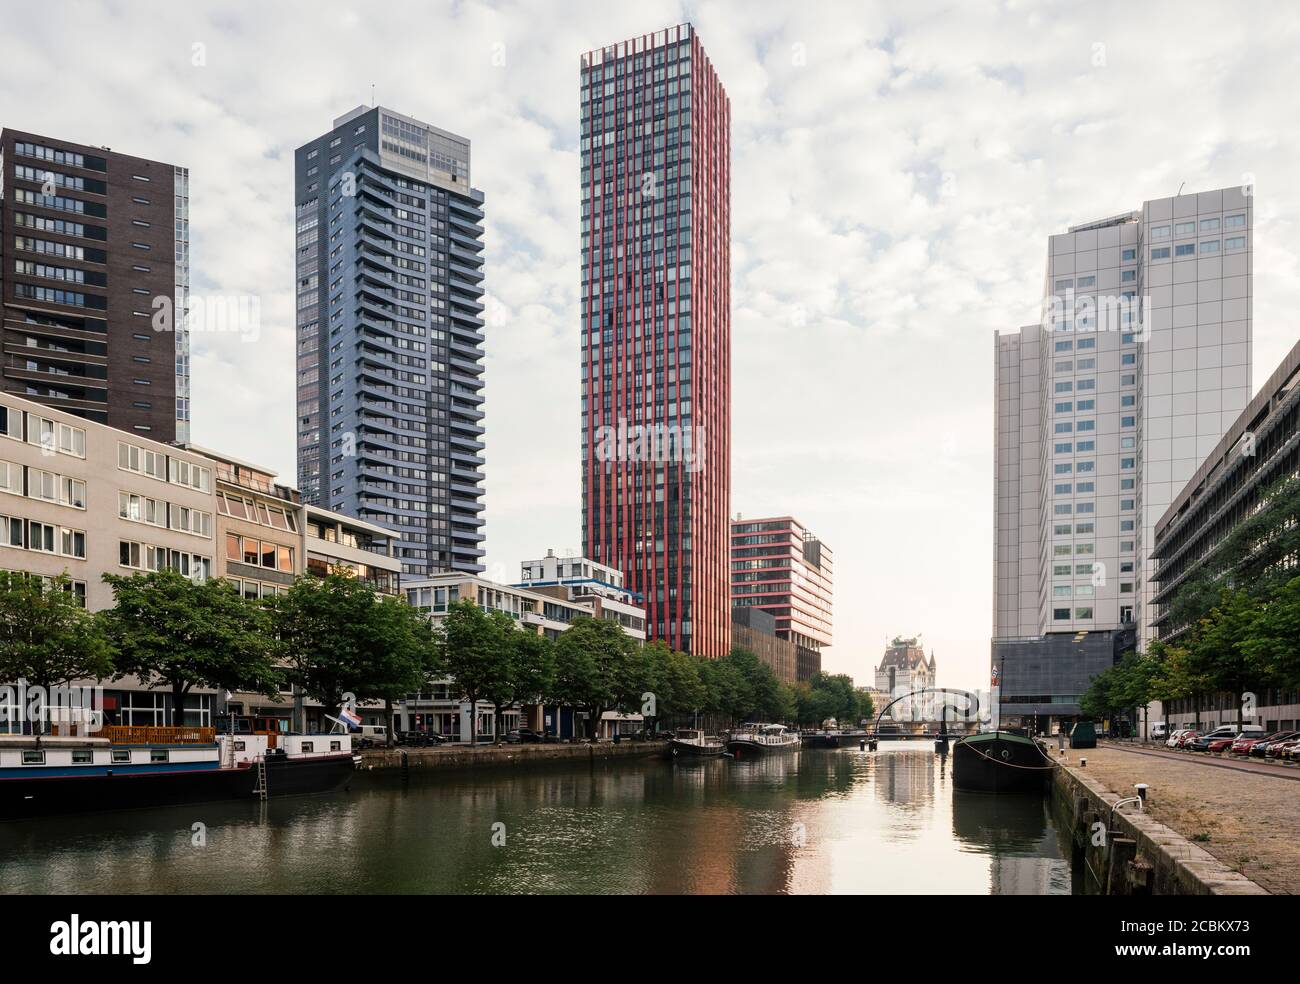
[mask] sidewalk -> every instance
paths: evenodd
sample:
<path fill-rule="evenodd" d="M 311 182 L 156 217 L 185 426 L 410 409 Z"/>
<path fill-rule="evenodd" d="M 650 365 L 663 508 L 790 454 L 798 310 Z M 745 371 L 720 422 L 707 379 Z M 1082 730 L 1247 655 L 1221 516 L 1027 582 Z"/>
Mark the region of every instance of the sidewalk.
<path fill-rule="evenodd" d="M 1300 770 L 1226 760 L 1147 747 L 1103 742 L 1094 750 L 1065 750 L 1069 765 L 1077 767 L 1081 756 L 1088 761 L 1084 772 L 1120 795 L 1132 795 L 1135 783 L 1149 784 L 1147 811 L 1225 864 L 1273 892 L 1293 894 L 1300 891 L 1300 796 L 1294 780 L 1300 779 Z"/>

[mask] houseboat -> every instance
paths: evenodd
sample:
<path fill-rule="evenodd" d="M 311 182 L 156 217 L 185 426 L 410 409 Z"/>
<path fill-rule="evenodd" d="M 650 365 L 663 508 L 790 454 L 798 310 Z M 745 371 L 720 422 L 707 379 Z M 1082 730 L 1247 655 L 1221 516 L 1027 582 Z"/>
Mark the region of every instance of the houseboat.
<path fill-rule="evenodd" d="M 236 800 L 328 791 L 343 784 L 356 768 L 349 735 L 217 735 L 212 728 L 160 727 L 107 727 L 92 736 L 0 735 L 0 821 L 60 814 L 154 807 L 231 799 Z"/>
<path fill-rule="evenodd" d="M 678 730 L 669 741 L 667 753 L 671 758 L 688 757 L 702 758 L 721 756 L 726 749 L 719 738 L 708 736 L 702 730 L 682 728 Z"/>
<path fill-rule="evenodd" d="M 779 724 L 745 724 L 729 735 L 725 748 L 737 759 L 753 757 L 760 755 L 799 750 L 801 740 L 798 732 Z"/>
<path fill-rule="evenodd" d="M 1026 736 L 1006 731 L 995 731 L 973 733 L 958 740 L 953 747 L 953 786 L 959 790 L 994 792 L 1023 792 L 1044 790 L 1055 765 L 1038 743 Z"/>

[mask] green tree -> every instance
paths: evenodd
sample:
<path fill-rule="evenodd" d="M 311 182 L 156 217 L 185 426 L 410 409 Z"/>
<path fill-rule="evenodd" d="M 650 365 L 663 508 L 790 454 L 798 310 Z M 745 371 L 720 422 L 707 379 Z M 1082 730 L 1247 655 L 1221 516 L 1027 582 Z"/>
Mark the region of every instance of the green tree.
<path fill-rule="evenodd" d="M 111 648 L 98 620 L 84 609 L 72 594 L 70 579 L 66 573 L 48 583 L 38 576 L 0 571 L 0 681 L 15 684 L 19 681 L 48 690 L 82 680 L 100 680 L 113 675 Z"/>
<path fill-rule="evenodd" d="M 797 704 L 797 715 L 799 723 L 818 727 L 827 719 L 834 718 L 841 727 L 855 727 L 862 716 L 861 694 L 855 687 L 851 677 L 844 674 L 828 674 L 819 671 L 806 683 L 795 688 Z"/>
<path fill-rule="evenodd" d="M 477 705 L 479 701 L 492 699 L 496 702 L 509 702 L 513 634 L 516 630 L 512 619 L 502 611 L 485 612 L 472 600 L 464 599 L 451 605 L 439 628 L 442 662 L 470 709 L 469 742 L 477 740 Z M 493 726 L 499 729 L 499 709 L 501 705 L 497 703 L 497 719 Z"/>
<path fill-rule="evenodd" d="M 640 705 L 640 696 L 648 682 L 646 674 L 648 662 L 637 650 L 641 647 L 614 622 L 582 616 L 573 620 L 570 626 L 555 642 L 556 695 L 559 700 L 588 714 L 588 738 L 596 741 L 600 721 L 606 711 L 626 709 Z"/>
<path fill-rule="evenodd" d="M 1146 658 L 1149 662 L 1149 696 L 1151 700 L 1157 700 L 1161 703 L 1166 734 L 1169 734 L 1169 709 L 1172 702 L 1190 696 L 1182 688 L 1182 683 L 1177 671 L 1178 665 L 1184 654 L 1178 647 L 1172 646 L 1160 640 L 1153 640 L 1148 644 Z"/>
<path fill-rule="evenodd" d="M 1219 602 L 1199 623 L 1192 639 L 1191 648 L 1196 658 L 1206 669 L 1209 687 L 1214 690 L 1232 692 L 1236 698 L 1238 726 L 1243 723 L 1243 695 L 1264 676 L 1264 670 L 1249 653 L 1260 653 L 1259 647 L 1248 644 L 1254 638 L 1256 624 L 1260 621 L 1261 605 L 1245 591 L 1226 589 L 1221 590 Z"/>
<path fill-rule="evenodd" d="M 491 617 L 495 617 L 501 630 L 500 650 L 491 649 L 495 669 L 483 676 L 483 697 L 494 706 L 494 736 L 498 746 L 502 741 L 502 713 L 504 708 L 517 704 L 540 702 L 553 686 L 554 664 L 551 640 L 527 628 L 516 627 L 513 621 L 503 613 L 494 612 Z"/>
<path fill-rule="evenodd" d="M 407 693 L 421 689 L 438 670 L 438 648 L 424 617 L 402 599 L 378 595 L 372 586 L 346 572 L 332 571 L 324 577 L 306 574 L 296 579 L 290 590 L 270 601 L 271 624 L 278 641 L 274 652 L 288 668 L 288 678 L 310 698 L 320 702 L 331 716 L 337 717 L 349 694 L 358 700 L 383 700 L 388 711 L 389 741 L 392 737 L 392 703 Z"/>
<path fill-rule="evenodd" d="M 382 699 L 385 705 L 386 743 L 391 748 L 395 740 L 393 725 L 395 702 L 426 687 L 442 671 L 441 652 L 434 628 L 426 616 L 402 598 L 376 595 L 376 605 L 368 611 L 370 627 L 368 638 L 372 644 L 359 655 L 365 660 L 362 677 L 354 693 L 359 700 Z"/>
<path fill-rule="evenodd" d="M 854 724 L 858 725 L 861 721 L 874 721 L 876 711 L 873 698 L 868 688 L 857 688 L 857 715 Z"/>
<path fill-rule="evenodd" d="M 706 699 L 705 688 L 701 673 L 700 661 L 692 655 L 680 651 L 670 650 L 664 645 L 661 665 L 658 672 L 658 710 L 661 715 L 670 714 L 678 716 L 693 715 L 703 709 Z"/>
<path fill-rule="evenodd" d="M 704 690 L 704 697 L 701 709 L 725 724 L 731 725 L 744 718 L 752 704 L 751 693 L 746 680 L 734 662 L 725 658 L 711 660 L 702 660 L 698 663 Z"/>
<path fill-rule="evenodd" d="M 555 690 L 555 666 L 554 643 L 549 637 L 529 631 L 520 631 L 515 634 L 511 653 L 515 700 L 522 704 L 544 704 L 549 701 Z"/>
<path fill-rule="evenodd" d="M 1249 635 L 1241 642 L 1241 648 L 1258 672 L 1280 686 L 1290 689 L 1300 688 L 1300 576 L 1285 583 L 1261 609 Z"/>
<path fill-rule="evenodd" d="M 267 609 L 242 597 L 229 583 L 219 580 L 196 582 L 172 569 L 128 576 L 105 574 L 103 579 L 113 588 L 115 606 L 100 614 L 105 632 L 116 652 L 116 676 L 135 675 L 148 686 L 168 689 L 172 698 L 172 725 L 184 725 L 184 697 L 196 686 L 225 690 L 242 690 L 276 698 L 283 678 L 273 662 Z"/>
<path fill-rule="evenodd" d="M 730 653 L 720 658 L 717 662 L 733 668 L 740 685 L 734 690 L 731 708 L 733 718 L 771 721 L 775 722 L 791 720 L 798 712 L 796 697 L 793 691 L 781 683 L 772 669 L 760 661 L 754 653 L 741 647 L 735 647 Z"/>
<path fill-rule="evenodd" d="M 1089 717 L 1096 718 L 1108 717 L 1115 704 L 1113 695 L 1116 689 L 1118 672 L 1114 665 L 1103 670 L 1091 679 L 1087 690 L 1082 696 L 1080 704 L 1083 714 Z"/>

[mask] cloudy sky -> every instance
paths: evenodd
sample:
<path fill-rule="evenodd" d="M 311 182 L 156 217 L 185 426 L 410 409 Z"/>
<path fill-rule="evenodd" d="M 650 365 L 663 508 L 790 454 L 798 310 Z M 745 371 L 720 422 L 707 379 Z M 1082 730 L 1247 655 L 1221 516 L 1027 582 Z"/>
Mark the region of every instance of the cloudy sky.
<path fill-rule="evenodd" d="M 474 184 L 487 194 L 488 327 L 488 558 L 492 575 L 514 580 L 519 559 L 578 546 L 578 55 L 585 50 L 687 20 L 694 22 L 731 98 L 733 123 L 733 510 L 749 515 L 793 513 L 830 543 L 836 553 L 836 643 L 827 666 L 866 679 L 888 636 L 921 633 L 949 686 L 986 683 L 992 568 L 993 332 L 1036 320 L 1047 236 L 1077 222 L 1139 207 L 1143 199 L 1249 182 L 1257 187 L 1254 382 L 1261 382 L 1300 335 L 1300 265 L 1297 165 L 1300 17 L 1290 5 L 1072 2 L 699 2 L 238 3 L 59 3 L 30 8 L 0 43 L 0 124 L 189 166 L 191 175 L 194 292 L 259 296 L 263 328 L 256 342 L 214 334 L 193 339 L 194 440 L 267 465 L 294 481 L 292 150 L 375 92 L 380 103 L 471 138 Z"/>

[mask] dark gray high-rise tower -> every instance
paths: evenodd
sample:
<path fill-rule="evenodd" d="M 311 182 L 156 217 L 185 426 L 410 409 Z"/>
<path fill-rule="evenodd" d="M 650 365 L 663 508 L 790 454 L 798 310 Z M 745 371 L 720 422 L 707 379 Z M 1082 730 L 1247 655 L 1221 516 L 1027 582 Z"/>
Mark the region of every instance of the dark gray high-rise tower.
<path fill-rule="evenodd" d="M 482 572 L 483 393 L 483 194 L 470 186 L 470 141 L 383 107 L 360 107 L 334 121 L 333 129 L 296 150 L 296 289 L 298 438 L 298 481 L 305 501 L 369 520 L 394 530 L 405 575 L 420 576 L 447 570 Z"/>
<path fill-rule="evenodd" d="M 94 421 L 164 442 L 189 440 L 190 413 L 189 296 L 189 180 L 188 169 L 51 137 L 4 128 L 0 133 L 0 302 L 6 358 L 0 370 L 0 389 Z M 171 317 L 161 322 L 163 304 L 171 309 Z"/>

